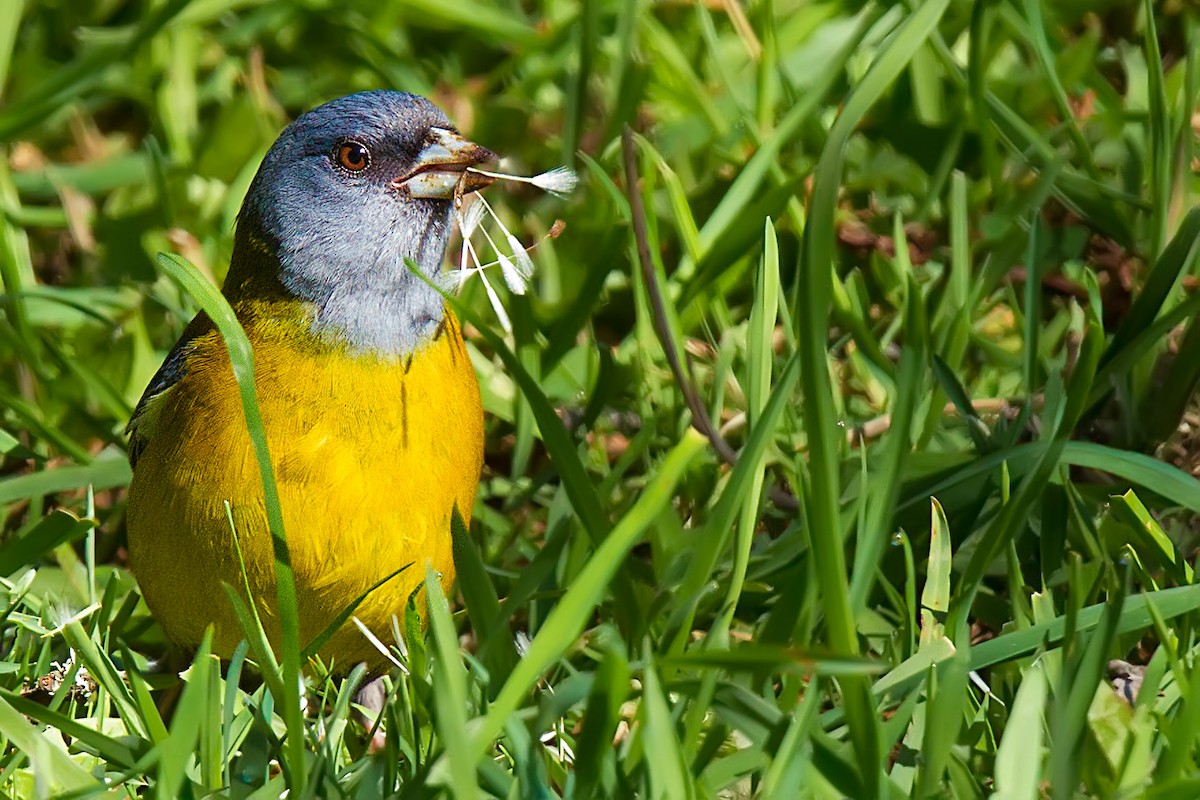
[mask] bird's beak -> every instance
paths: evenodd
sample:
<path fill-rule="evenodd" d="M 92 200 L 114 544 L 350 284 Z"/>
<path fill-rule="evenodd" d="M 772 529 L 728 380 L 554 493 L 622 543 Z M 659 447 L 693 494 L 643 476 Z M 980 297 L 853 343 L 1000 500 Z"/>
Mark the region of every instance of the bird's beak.
<path fill-rule="evenodd" d="M 448 129 L 431 128 L 432 140 L 419 154 L 414 168 L 393 182 L 392 186 L 414 198 L 449 200 L 458 194 L 476 191 L 490 185 L 495 179 L 466 170 L 470 167 L 499 159 L 496 154 Z"/>

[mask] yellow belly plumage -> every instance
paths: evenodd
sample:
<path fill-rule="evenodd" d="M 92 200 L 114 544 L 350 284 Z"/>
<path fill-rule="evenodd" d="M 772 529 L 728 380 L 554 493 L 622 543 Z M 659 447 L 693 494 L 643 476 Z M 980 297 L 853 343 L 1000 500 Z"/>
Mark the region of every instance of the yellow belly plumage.
<path fill-rule="evenodd" d="M 425 578 L 427 562 L 438 572 L 447 591 L 454 577 L 450 532 L 453 506 L 469 521 L 482 462 L 483 430 L 478 384 L 455 319 L 449 312 L 434 338 L 400 360 L 358 356 L 299 337 L 277 335 L 270 323 L 245 322 L 254 349 L 257 393 L 276 478 L 297 587 L 302 645 L 319 635 L 347 605 L 382 578 L 409 563 L 408 569 L 369 594 L 354 614 L 385 642 L 391 642 L 391 615 L 402 618 L 406 600 Z M 146 440 L 129 490 L 128 525 L 131 563 L 150 608 L 172 640 L 194 647 L 209 624 L 215 625 L 214 651 L 228 657 L 243 636 L 221 582 L 240 588 L 242 579 L 224 502 L 230 502 L 252 595 L 272 641 L 278 643 L 272 544 L 267 529 L 260 478 L 224 345 L 215 329 L 195 339 L 183 378 L 154 402 L 145 422 Z M 343 672 L 364 661 L 376 670 L 385 664 L 380 654 L 351 623 L 329 640 L 320 655 Z"/>

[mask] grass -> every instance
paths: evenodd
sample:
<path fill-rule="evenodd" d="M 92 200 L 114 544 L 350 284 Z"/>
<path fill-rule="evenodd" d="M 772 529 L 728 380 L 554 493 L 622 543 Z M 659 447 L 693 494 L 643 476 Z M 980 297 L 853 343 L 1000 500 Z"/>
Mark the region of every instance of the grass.
<path fill-rule="evenodd" d="M 1200 83 L 1200 28 L 1186 4 L 756 1 L 749 3 L 500 2 L 299 4 L 109 0 L 89 6 L 13 1 L 0 6 L 0 505 L 0 791 L 4 796 L 453 797 L 1192 797 L 1200 788 L 1200 590 L 1193 571 L 1200 511 L 1200 353 L 1194 115 Z M 124 423 L 152 372 L 198 307 L 218 313 L 235 214 L 258 161 L 286 121 L 324 98 L 384 86 L 430 95 L 475 140 L 506 155 L 515 173 L 573 164 L 584 183 L 569 201 L 513 186 L 489 192 L 510 230 L 532 242 L 562 218 L 566 232 L 537 246 L 531 292 L 504 298 L 514 334 L 503 334 L 477 281 L 458 298 L 487 413 L 487 461 L 472 526 L 453 529 L 459 588 L 448 598 L 429 580 L 427 631 L 409 612 L 376 743 L 352 716 L 362 671 L 341 679 L 301 660 L 305 641 L 269 653 L 247 610 L 248 642 L 225 664 L 201 647 L 182 676 L 165 666 L 166 644 L 124 562 Z M 1113 658 L 1146 667 L 1136 700 L 1123 700 L 1106 672 Z M 234 324 L 221 330 L 249 371 L 253 361 Z"/>

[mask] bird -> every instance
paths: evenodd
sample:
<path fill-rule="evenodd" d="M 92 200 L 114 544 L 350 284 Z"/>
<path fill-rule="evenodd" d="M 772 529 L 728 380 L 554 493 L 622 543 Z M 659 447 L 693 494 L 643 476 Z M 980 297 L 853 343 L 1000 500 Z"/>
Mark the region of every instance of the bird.
<path fill-rule="evenodd" d="M 469 170 L 498 156 L 461 135 L 438 106 L 415 94 L 380 89 L 333 99 L 295 118 L 266 153 L 237 216 L 230 264 L 222 289 L 253 347 L 255 387 L 279 496 L 295 585 L 302 646 L 316 639 L 366 592 L 353 615 L 382 641 L 391 641 L 393 616 L 403 621 L 405 607 L 432 568 L 446 592 L 455 578 L 450 521 L 455 509 L 469 525 L 482 467 L 484 432 L 480 392 L 459 322 L 436 287 L 461 193 L 483 189 L 493 180 Z M 212 321 L 202 311 L 191 321 L 148 384 L 127 426 L 132 471 L 126 517 L 129 563 L 147 604 L 169 639 L 185 649 L 197 647 L 211 624 L 213 652 L 228 659 L 244 636 L 224 585 L 235 587 L 255 605 L 276 654 L 280 647 L 273 552 L 260 475 L 225 344 Z M 362 662 L 375 674 L 387 668 L 386 656 L 347 620 L 318 651 L 325 663 L 344 674 Z"/>

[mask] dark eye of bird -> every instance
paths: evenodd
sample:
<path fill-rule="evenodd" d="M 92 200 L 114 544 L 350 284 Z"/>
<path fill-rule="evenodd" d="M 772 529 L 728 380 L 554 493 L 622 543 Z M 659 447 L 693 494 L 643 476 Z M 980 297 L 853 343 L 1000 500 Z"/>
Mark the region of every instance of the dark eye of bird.
<path fill-rule="evenodd" d="M 337 163 L 345 170 L 356 173 L 365 170 L 370 162 L 370 152 L 366 146 L 356 141 L 347 141 L 338 145 L 335 155 Z"/>

